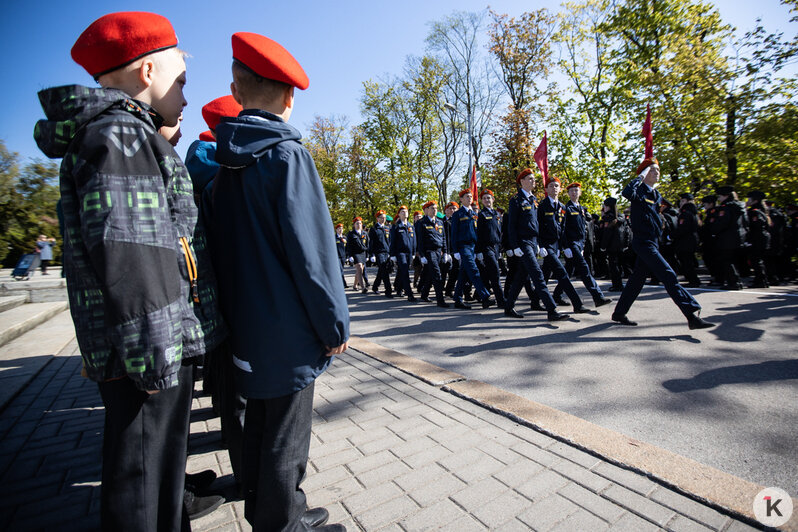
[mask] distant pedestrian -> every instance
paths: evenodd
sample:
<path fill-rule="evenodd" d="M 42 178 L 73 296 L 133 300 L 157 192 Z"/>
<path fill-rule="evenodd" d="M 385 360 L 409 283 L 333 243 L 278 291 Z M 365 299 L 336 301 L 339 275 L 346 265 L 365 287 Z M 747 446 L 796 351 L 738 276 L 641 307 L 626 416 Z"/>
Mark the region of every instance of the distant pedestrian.
<path fill-rule="evenodd" d="M 36 247 L 40 257 L 40 266 L 42 275 L 48 275 L 47 270 L 49 263 L 53 258 L 53 248 L 56 242 L 55 238 L 49 238 L 45 235 L 40 235 L 36 243 Z"/>

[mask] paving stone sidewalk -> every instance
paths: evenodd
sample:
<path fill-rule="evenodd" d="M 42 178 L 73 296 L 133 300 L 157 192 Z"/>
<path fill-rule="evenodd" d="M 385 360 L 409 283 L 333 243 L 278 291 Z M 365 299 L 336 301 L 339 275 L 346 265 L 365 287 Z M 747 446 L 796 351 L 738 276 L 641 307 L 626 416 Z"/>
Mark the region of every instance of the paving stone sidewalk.
<path fill-rule="evenodd" d="M 739 531 L 755 529 L 639 475 L 611 464 L 430 385 L 352 349 L 317 381 L 313 430 L 308 477 L 303 485 L 311 505 L 327 507 L 332 521 L 344 523 L 349 530 L 570 530 L 697 530 Z M 73 341 L 9 404 L 0 417 L 0 530 L 97 530 L 98 525 L 103 409 L 96 385 L 80 376 L 80 357 Z M 218 473 L 218 489 L 230 496 L 232 481 L 229 458 L 220 445 L 220 420 L 212 415 L 209 398 L 197 394 L 193 406 L 188 470 L 192 472 L 210 468 Z M 228 531 L 251 530 L 243 517 L 243 501 L 231 501 L 209 516 L 191 522 L 194 531 Z"/>

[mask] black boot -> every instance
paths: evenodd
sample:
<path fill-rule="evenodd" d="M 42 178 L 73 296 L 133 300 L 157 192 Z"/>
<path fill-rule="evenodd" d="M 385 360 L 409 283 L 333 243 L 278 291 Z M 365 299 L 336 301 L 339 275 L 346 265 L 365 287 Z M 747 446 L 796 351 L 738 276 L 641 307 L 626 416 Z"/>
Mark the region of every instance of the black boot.
<path fill-rule="evenodd" d="M 688 326 L 690 330 L 701 329 L 705 329 L 710 328 L 715 326 L 716 324 L 708 322 L 702 319 L 698 314 L 698 312 L 688 316 Z"/>

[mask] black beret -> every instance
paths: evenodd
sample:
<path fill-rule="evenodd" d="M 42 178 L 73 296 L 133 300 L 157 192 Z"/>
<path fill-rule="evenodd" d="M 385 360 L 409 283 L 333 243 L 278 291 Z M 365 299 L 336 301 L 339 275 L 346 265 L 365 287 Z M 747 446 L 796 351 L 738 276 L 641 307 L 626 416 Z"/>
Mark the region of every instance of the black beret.
<path fill-rule="evenodd" d="M 729 185 L 725 185 L 727 186 L 721 186 L 716 189 L 716 194 L 719 195 L 725 195 L 727 196 L 734 192 L 734 187 Z"/>
<path fill-rule="evenodd" d="M 701 201 L 703 203 L 717 203 L 717 196 L 715 195 L 709 195 L 704 197 L 703 197 Z"/>
<path fill-rule="evenodd" d="M 607 197 L 604 201 L 604 203 L 602 204 L 612 207 L 616 206 L 617 202 L 617 199 L 613 197 Z"/>

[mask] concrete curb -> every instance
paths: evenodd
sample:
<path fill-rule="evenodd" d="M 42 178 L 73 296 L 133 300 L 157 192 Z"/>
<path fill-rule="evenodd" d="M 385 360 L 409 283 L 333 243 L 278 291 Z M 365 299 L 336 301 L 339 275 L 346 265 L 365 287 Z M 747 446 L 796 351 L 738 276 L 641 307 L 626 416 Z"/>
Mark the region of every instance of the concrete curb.
<path fill-rule="evenodd" d="M 468 380 L 466 377 L 358 337 L 352 337 L 349 342 L 351 348 L 418 378 L 425 382 L 576 447 L 626 469 L 642 474 L 699 502 L 715 508 L 758 527 L 762 527 L 753 514 L 753 500 L 764 487 L 666 450 L 594 424 L 571 415 L 500 389 L 484 382 Z M 798 532 L 798 499 L 792 498 L 796 513 L 791 520 L 779 529 L 789 532 Z"/>

